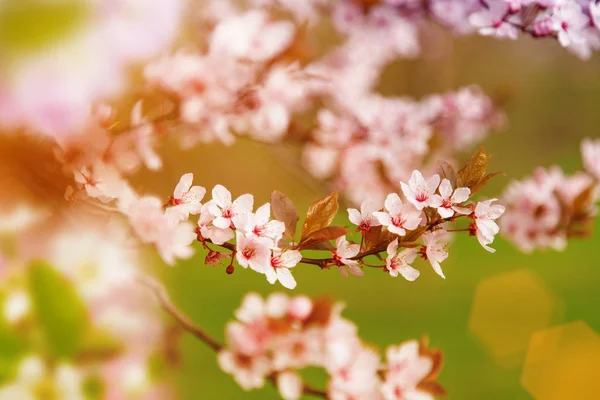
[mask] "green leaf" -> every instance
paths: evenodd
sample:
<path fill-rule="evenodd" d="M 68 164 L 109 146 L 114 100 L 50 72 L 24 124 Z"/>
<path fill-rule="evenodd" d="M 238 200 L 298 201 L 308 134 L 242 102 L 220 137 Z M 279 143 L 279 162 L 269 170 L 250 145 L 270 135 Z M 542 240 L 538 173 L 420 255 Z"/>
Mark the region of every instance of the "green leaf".
<path fill-rule="evenodd" d="M 57 357 L 68 357 L 74 355 L 82 346 L 88 329 L 88 316 L 85 306 L 72 285 L 67 279 L 45 262 L 40 260 L 31 262 L 29 269 L 29 282 L 33 309 L 49 351 Z"/>

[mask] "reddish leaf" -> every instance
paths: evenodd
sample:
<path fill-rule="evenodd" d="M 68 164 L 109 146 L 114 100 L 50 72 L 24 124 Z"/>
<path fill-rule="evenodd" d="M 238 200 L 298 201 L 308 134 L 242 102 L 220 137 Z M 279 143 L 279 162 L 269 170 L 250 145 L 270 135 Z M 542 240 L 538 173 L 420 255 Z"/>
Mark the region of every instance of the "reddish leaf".
<path fill-rule="evenodd" d="M 595 184 L 590 184 L 583 190 L 579 193 L 572 203 L 573 215 L 576 218 L 580 218 L 589 214 L 591 208 L 593 204 L 595 189 Z"/>
<path fill-rule="evenodd" d="M 301 234 L 301 242 L 305 240 L 310 234 L 330 225 L 334 218 L 339 208 L 338 201 L 338 194 L 335 192 L 327 196 L 314 202 L 308 209 L 306 219 L 302 227 Z"/>
<path fill-rule="evenodd" d="M 473 155 L 467 163 L 457 174 L 457 187 L 465 187 L 472 188 L 476 186 L 485 176 L 488 164 L 489 157 L 486 151 L 483 147 L 480 147 L 477 152 Z"/>
<path fill-rule="evenodd" d="M 471 195 L 472 195 L 483 188 L 489 181 L 489 180 L 495 176 L 500 175 L 504 176 L 506 175 L 502 172 L 494 172 L 496 173 L 491 173 L 487 174 L 484 178 L 482 178 L 480 182 L 478 182 L 475 186 L 471 188 Z"/>
<path fill-rule="evenodd" d="M 456 173 L 453 167 L 448 163 L 444 161 L 440 161 L 441 174 L 442 178 L 445 178 L 449 180 L 452 185 L 453 189 L 454 188 L 456 187 L 457 179 Z"/>
<path fill-rule="evenodd" d="M 305 242 L 305 243 L 298 247 L 298 249 L 309 250 L 335 251 L 335 247 L 328 241 L 317 241 L 309 240 Z"/>
<path fill-rule="evenodd" d="M 425 381 L 427 382 L 422 382 L 416 387 L 421 390 L 429 393 L 437 397 L 443 397 L 447 396 L 447 393 L 443 386 L 439 383 L 434 381 Z"/>
<path fill-rule="evenodd" d="M 386 230 L 382 230 L 383 226 L 374 226 L 376 227 L 371 227 L 369 231 L 365 233 L 363 244 L 363 250 L 366 251 L 374 250 L 383 247 L 387 247 L 391 239 L 390 233 Z"/>
<path fill-rule="evenodd" d="M 346 227 L 338 226 L 329 226 L 316 231 L 312 233 L 301 242 L 297 245 L 298 249 L 330 249 L 325 245 L 318 245 L 318 243 L 327 243 L 331 240 L 337 239 L 341 236 L 346 236 L 349 232 Z"/>
<path fill-rule="evenodd" d="M 305 325 L 309 325 L 316 324 L 314 325 L 324 326 L 328 324 L 331 318 L 332 313 L 334 304 L 329 298 L 323 297 L 324 298 L 319 298 L 313 302 L 313 306 L 312 310 L 310 314 L 305 321 Z"/>
<path fill-rule="evenodd" d="M 285 230 L 284 235 L 293 241 L 295 237 L 297 223 L 299 219 L 297 212 L 293 204 L 293 202 L 282 193 L 278 191 L 273 191 L 271 198 L 271 208 L 274 218 L 284 223 L 285 225 Z"/>

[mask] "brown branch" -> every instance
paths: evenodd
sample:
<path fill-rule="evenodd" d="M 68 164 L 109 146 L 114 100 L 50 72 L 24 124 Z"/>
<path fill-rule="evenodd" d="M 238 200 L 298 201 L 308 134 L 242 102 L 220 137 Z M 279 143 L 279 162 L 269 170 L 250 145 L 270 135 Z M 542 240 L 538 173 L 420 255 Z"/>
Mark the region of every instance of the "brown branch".
<path fill-rule="evenodd" d="M 223 347 L 223 345 L 206 333 L 203 329 L 199 327 L 186 315 L 179 310 L 171 301 L 164 287 L 154 280 L 147 277 L 140 277 L 139 281 L 151 290 L 156 296 L 162 308 L 176 320 L 183 329 L 197 337 L 215 351 L 220 351 Z"/>
<path fill-rule="evenodd" d="M 220 342 L 209 335 L 203 329 L 198 326 L 186 315 L 177 308 L 172 302 L 165 288 L 155 280 L 151 278 L 142 276 L 137 279 L 155 294 L 162 308 L 176 320 L 183 329 L 198 338 L 216 352 L 221 351 L 224 347 Z M 321 390 L 304 383 L 303 386 L 303 394 L 328 399 L 327 393 Z M 277 388 L 277 378 L 278 372 L 274 372 L 267 377 L 268 380 Z"/>
<path fill-rule="evenodd" d="M 452 222 L 458 218 L 467 217 L 467 215 L 458 215 L 448 218 L 442 218 L 436 219 L 428 223 L 427 229 L 423 230 L 420 234 L 406 242 L 400 241 L 398 246 L 407 248 L 420 246 L 416 242 L 421 236 L 425 232 L 434 230 L 438 225 L 448 222 Z M 352 260 L 363 262 L 363 259 L 368 256 L 375 255 L 379 255 L 386 250 L 390 242 L 396 239 L 396 236 L 389 241 L 387 241 L 372 249 L 367 251 L 361 252 L 355 256 L 349 259 Z M 315 265 L 322 269 L 326 268 L 328 264 L 334 264 L 334 257 L 320 259 L 314 258 L 302 257 L 300 261 L 301 264 Z M 216 244 L 209 239 L 202 238 L 201 240 L 204 244 L 209 243 L 234 252 L 236 251 L 236 245 L 226 242 L 222 244 Z M 448 230 L 451 231 L 458 232 L 462 231 L 466 232 L 470 230 L 466 228 L 462 229 Z"/>

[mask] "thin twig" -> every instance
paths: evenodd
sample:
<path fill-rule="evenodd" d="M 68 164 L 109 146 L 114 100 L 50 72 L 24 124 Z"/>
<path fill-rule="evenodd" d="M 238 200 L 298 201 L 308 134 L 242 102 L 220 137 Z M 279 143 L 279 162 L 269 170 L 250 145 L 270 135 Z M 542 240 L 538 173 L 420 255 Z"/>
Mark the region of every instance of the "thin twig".
<path fill-rule="evenodd" d="M 140 277 L 139 281 L 151 290 L 156 296 L 162 308 L 174 318 L 181 326 L 184 329 L 198 338 L 214 350 L 218 352 L 223 348 L 223 345 L 206 333 L 203 329 L 199 327 L 187 316 L 178 309 L 171 301 L 164 287 L 154 280 L 147 277 Z"/>

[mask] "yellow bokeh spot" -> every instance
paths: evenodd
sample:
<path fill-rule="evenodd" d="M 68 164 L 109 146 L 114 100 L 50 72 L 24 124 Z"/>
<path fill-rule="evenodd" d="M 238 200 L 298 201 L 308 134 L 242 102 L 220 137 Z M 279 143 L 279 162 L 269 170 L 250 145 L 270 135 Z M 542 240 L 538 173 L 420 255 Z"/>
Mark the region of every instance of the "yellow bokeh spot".
<path fill-rule="evenodd" d="M 521 385 L 537 400 L 563 400 L 567 399 L 588 400 L 600 399 L 600 369 L 598 365 L 600 361 L 600 336 L 583 321 L 579 321 L 540 331 L 532 335 L 521 378 Z"/>
<path fill-rule="evenodd" d="M 469 329 L 474 336 L 484 347 L 494 361 L 499 365 L 506 368 L 518 366 L 522 361 L 531 336 L 534 332 L 547 327 L 561 318 L 564 307 L 562 303 L 546 286 L 542 280 L 531 271 L 522 269 L 485 279 L 477 285 L 469 321 Z"/>

